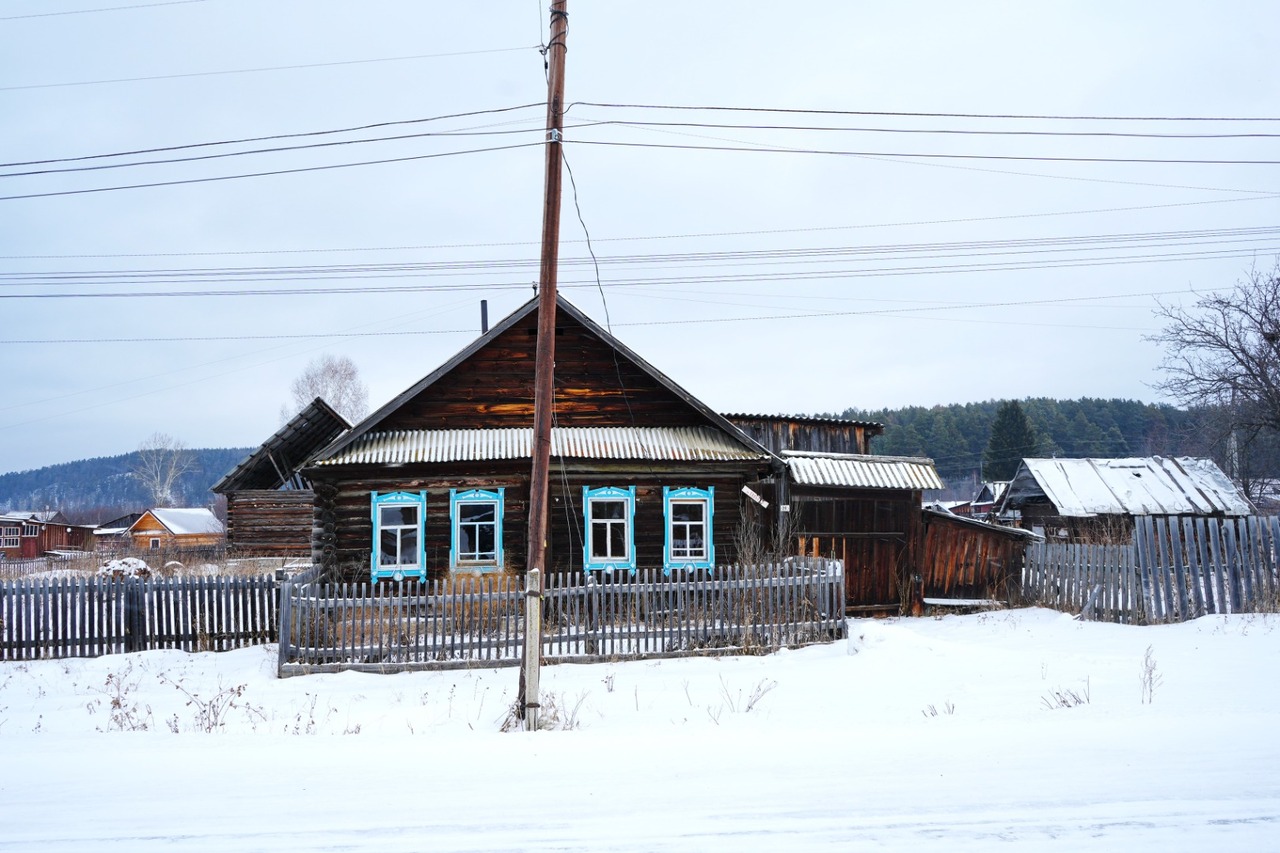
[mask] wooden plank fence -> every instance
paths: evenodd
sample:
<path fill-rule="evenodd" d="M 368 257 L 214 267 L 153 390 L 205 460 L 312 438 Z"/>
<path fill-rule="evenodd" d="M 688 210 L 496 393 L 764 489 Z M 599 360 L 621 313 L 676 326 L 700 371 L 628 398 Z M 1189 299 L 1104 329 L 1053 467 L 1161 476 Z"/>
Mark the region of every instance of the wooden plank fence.
<path fill-rule="evenodd" d="M 278 584 L 273 575 L 254 577 L 230 577 L 119 579 L 90 576 L 73 576 L 0 582 L 0 660 L 82 657 L 165 648 L 193 651 L 221 651 L 274 641 L 276 633 Z"/>
<path fill-rule="evenodd" d="M 547 663 L 637 659 L 773 649 L 831 640 L 844 636 L 844 573 L 839 561 L 809 559 L 773 565 L 717 568 L 713 577 L 673 578 L 656 571 L 602 578 L 581 573 L 548 577 L 542 603 L 543 658 Z M 524 594 L 517 578 L 481 576 L 398 586 L 325 584 L 314 574 L 286 582 L 281 593 L 280 676 L 354 669 L 383 672 L 519 664 L 524 633 L 522 606 Z"/>
<path fill-rule="evenodd" d="M 1280 518 L 1255 516 L 1237 519 L 1211 519 L 1187 517 L 1139 517 L 1136 521 L 1133 546 L 1101 546 L 1040 544 L 1030 549 L 1023 577 L 1023 594 L 1027 600 L 1090 618 L 1136 623 L 1180 622 L 1208 614 L 1272 611 L 1280 609 L 1280 554 Z"/>

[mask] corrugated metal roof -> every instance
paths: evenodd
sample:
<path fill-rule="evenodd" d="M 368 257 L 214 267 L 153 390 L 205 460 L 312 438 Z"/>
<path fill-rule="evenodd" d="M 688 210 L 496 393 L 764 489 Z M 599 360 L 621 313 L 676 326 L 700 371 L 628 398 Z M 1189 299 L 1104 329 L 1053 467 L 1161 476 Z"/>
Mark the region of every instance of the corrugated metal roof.
<path fill-rule="evenodd" d="M 732 422 L 737 420 L 756 421 L 784 421 L 809 424 L 823 424 L 847 426 L 877 427 L 883 430 L 884 425 L 880 423 L 831 416 L 790 415 L 751 413 L 722 413 L 724 417 Z"/>
<path fill-rule="evenodd" d="M 793 483 L 801 485 L 866 488 L 904 489 L 919 490 L 944 488 L 931 459 L 923 458 L 862 455 L 807 453 L 790 451 L 781 454 L 790 469 Z"/>
<path fill-rule="evenodd" d="M 1055 505 L 1060 515 L 1068 517 L 1089 517 L 1099 515 L 1251 515 L 1254 509 L 1216 464 L 1207 459 L 1185 457 L 1174 459 L 1157 457 L 1102 459 L 1025 459 L 1022 464 L 1045 496 Z M 1017 507 L 1020 498 L 1031 495 L 1021 469 L 1009 491 L 1008 506 Z"/>
<path fill-rule="evenodd" d="M 770 458 L 715 430 L 695 427 L 561 427 L 552 429 L 552 456 L 567 458 L 684 461 L 762 461 Z M 315 461 L 317 465 L 438 463 L 532 458 L 533 429 L 519 428 L 395 431 L 366 434 L 331 457 Z"/>

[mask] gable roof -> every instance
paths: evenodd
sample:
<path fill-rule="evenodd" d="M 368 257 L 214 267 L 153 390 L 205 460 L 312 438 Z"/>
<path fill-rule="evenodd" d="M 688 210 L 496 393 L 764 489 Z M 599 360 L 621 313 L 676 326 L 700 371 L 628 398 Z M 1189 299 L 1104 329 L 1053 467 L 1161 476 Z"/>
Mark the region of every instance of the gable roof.
<path fill-rule="evenodd" d="M 392 415 L 530 315 L 536 315 L 538 299 L 534 297 L 502 320 L 448 361 L 387 403 L 320 451 L 315 457 L 316 465 L 330 464 L 355 444 L 363 447 L 393 435 L 396 430 L 378 430 Z M 777 461 L 777 457 L 645 360 L 563 297 L 557 295 L 557 326 L 561 316 L 566 316 L 580 325 L 699 415 L 708 425 L 728 436 L 731 441 L 746 449 L 755 458 Z M 484 430 L 413 430 L 414 434 L 488 432 Z"/>
<path fill-rule="evenodd" d="M 320 449 L 350 428 L 350 424 L 319 396 L 314 400 L 212 486 L 211 491 L 219 494 L 248 489 L 277 489 L 289 485 L 298 488 L 296 473 Z"/>
<path fill-rule="evenodd" d="M 1101 515 L 1215 515 L 1241 516 L 1253 514 L 1253 507 L 1215 463 L 1208 459 L 1185 457 L 1173 459 L 1155 456 L 1142 458 L 1096 459 L 1024 459 L 1005 493 L 999 510 L 1016 509 L 1031 500 L 1047 498 L 1062 517 L 1090 517 Z"/>
<path fill-rule="evenodd" d="M 155 508 L 149 510 L 130 526 L 130 530 L 137 526 L 148 515 L 152 516 L 169 532 L 174 535 L 209 534 L 222 534 L 224 530 L 223 525 L 208 508 Z"/>

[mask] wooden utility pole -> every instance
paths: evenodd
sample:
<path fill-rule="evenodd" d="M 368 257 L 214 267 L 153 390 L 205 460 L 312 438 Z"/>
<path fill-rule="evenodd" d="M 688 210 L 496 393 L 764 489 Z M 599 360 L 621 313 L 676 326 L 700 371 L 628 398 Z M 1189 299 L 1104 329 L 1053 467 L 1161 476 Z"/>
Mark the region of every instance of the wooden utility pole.
<path fill-rule="evenodd" d="M 546 573 L 548 503 L 552 416 L 554 404 L 554 361 L 558 255 L 561 195 L 564 76 L 567 29 L 566 0 L 552 0 L 548 60 L 549 66 L 545 158 L 545 184 L 535 366 L 533 459 L 530 484 L 527 568 L 531 577 L 544 577 Z M 526 687 L 538 684 L 535 673 L 531 679 L 527 667 L 536 666 L 541 648 L 540 630 L 535 637 L 527 623 L 525 636 L 527 668 L 522 670 L 519 701 L 527 722 L 530 708 L 534 710 L 533 719 L 537 719 L 538 698 L 535 687 L 527 692 Z M 532 654 L 528 647 L 534 643 Z"/>

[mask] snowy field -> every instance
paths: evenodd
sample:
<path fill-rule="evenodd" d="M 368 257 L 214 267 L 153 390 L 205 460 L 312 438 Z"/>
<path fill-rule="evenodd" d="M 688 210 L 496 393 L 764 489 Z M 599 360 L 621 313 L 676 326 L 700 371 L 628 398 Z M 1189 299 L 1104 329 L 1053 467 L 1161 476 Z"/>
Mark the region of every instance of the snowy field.
<path fill-rule="evenodd" d="M 548 667 L 543 670 L 544 696 L 555 702 L 561 731 L 501 733 L 516 686 L 516 669 L 380 676 L 350 673 L 276 680 L 274 646 L 220 654 L 154 653 L 0 666 L 0 851 L 695 851 L 1280 850 L 1280 616 L 1207 617 L 1184 625 L 1139 628 L 1085 623 L 1042 609 L 935 619 L 852 620 L 849 642 L 755 657 Z"/>

